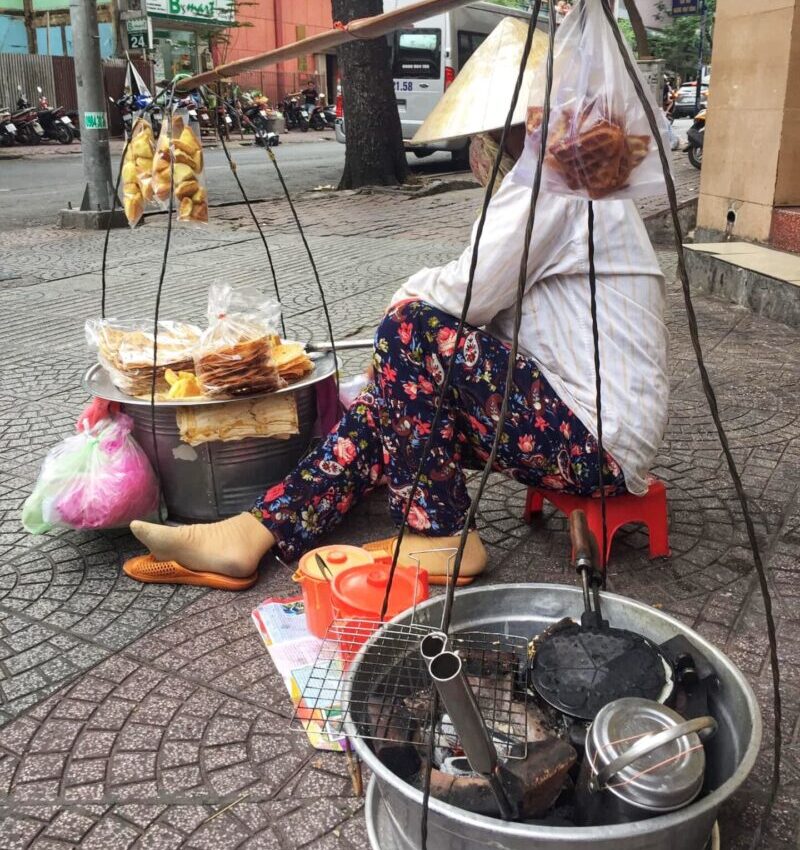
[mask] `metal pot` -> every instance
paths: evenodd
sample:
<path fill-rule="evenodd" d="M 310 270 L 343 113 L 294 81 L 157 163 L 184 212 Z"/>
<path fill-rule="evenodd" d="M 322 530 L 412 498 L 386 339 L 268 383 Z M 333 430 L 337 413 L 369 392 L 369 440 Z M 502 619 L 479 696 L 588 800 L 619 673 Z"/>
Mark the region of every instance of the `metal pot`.
<path fill-rule="evenodd" d="M 582 764 L 577 789 L 579 822 L 585 826 L 632 822 L 679 809 L 691 803 L 701 792 L 705 773 L 705 752 L 698 733 L 714 733 L 717 728 L 716 719 L 707 716 L 686 721 L 676 712 L 654 701 L 636 698 L 614 700 L 600 710 L 589 728 L 586 740 L 586 754 Z"/>
<path fill-rule="evenodd" d="M 681 809 L 632 823 L 564 828 L 503 821 L 462 810 L 432 798 L 429 804 L 428 850 L 568 850 L 702 850 L 708 842 L 720 805 L 736 791 L 753 767 L 761 740 L 762 729 L 759 710 L 752 690 L 736 666 L 714 646 L 672 617 L 631 599 L 603 593 L 603 611 L 613 626 L 638 632 L 658 644 L 680 634 L 697 647 L 713 668 L 720 683 L 709 695 L 709 707 L 720 728 L 706 747 L 706 794 Z M 482 631 L 531 637 L 564 617 L 579 617 L 584 605 L 579 588 L 546 584 L 512 584 L 465 589 L 457 592 L 452 621 L 453 631 Z M 348 731 L 355 739 L 356 750 L 372 772 L 387 815 L 380 828 L 381 842 L 372 844 L 376 850 L 419 850 L 422 792 L 397 777 L 378 760 L 367 743 L 358 738 L 358 722 L 350 718 Z M 374 637 L 364 646 L 351 667 L 353 687 L 367 688 Z M 441 619 L 442 597 L 417 606 L 415 622 L 437 629 Z M 394 622 L 409 623 L 411 614 L 400 616 Z M 376 823 L 367 824 L 372 836 L 378 834 Z"/>

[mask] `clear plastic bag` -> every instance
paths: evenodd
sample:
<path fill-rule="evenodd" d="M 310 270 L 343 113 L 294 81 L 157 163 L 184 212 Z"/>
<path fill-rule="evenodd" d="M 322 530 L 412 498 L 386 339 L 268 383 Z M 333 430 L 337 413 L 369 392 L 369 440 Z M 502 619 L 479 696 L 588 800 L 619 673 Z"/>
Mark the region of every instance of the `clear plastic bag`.
<path fill-rule="evenodd" d="M 153 164 L 153 193 L 163 207 L 167 209 L 171 184 L 174 189 L 174 202 L 178 221 L 204 223 L 208 222 L 208 208 L 202 144 L 198 130 L 194 129 L 187 109 L 177 109 L 170 120 L 163 123 L 156 149 L 156 154 Z M 170 161 L 174 161 L 174 173 L 170 175 Z"/>
<path fill-rule="evenodd" d="M 145 117 L 139 117 L 134 121 L 130 143 L 127 148 L 122 168 L 123 196 L 123 206 L 128 223 L 133 227 L 138 223 L 144 213 L 145 204 L 153 200 L 152 176 L 155 141 L 151 124 Z"/>
<path fill-rule="evenodd" d="M 548 141 L 542 176 L 542 185 L 545 190 L 594 200 L 644 197 L 664 191 L 664 178 L 656 144 L 643 107 L 629 78 L 613 34 L 599 2 L 582 1 L 567 17 L 555 36 L 554 85 Z M 529 141 L 538 153 L 540 136 L 541 102 L 531 104 L 528 123 Z M 649 88 L 640 75 L 643 88 L 650 98 L 664 141 L 668 146 L 666 124 L 649 94 Z"/>
<path fill-rule="evenodd" d="M 96 529 L 124 527 L 134 520 L 154 517 L 157 512 L 159 496 L 157 482 L 148 458 L 131 434 L 133 423 L 129 416 L 117 413 L 96 423 L 93 427 L 79 426 L 79 431 L 56 445 L 47 455 L 33 491 L 23 506 L 22 524 L 31 534 L 41 534 L 53 528 Z"/>
<path fill-rule="evenodd" d="M 252 286 L 233 287 L 228 284 L 212 284 L 209 293 L 208 313 L 209 327 L 203 333 L 195 353 L 195 372 L 206 395 L 221 397 L 229 397 L 274 391 L 285 386 L 272 355 L 273 348 L 281 341 L 278 332 L 281 310 L 279 303 Z"/>
<path fill-rule="evenodd" d="M 96 319 L 85 322 L 85 334 L 88 346 L 97 352 L 99 361 L 109 374 L 114 385 L 123 392 L 134 397 L 149 397 L 151 392 L 153 365 L 153 338 L 151 322 L 125 322 L 114 319 Z M 194 351 L 201 337 L 201 330 L 196 326 L 181 322 L 161 321 L 158 326 L 158 343 L 156 373 L 156 397 L 169 393 L 170 386 L 164 374 L 168 369 L 177 372 L 194 372 Z"/>

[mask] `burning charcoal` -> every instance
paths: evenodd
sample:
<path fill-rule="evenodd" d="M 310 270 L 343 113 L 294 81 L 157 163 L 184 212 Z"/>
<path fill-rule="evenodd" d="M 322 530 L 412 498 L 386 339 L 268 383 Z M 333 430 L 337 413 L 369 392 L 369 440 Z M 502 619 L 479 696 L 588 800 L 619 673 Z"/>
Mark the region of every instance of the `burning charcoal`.
<path fill-rule="evenodd" d="M 398 702 L 388 703 L 374 699 L 368 702 L 367 710 L 373 738 L 373 749 L 378 759 L 390 770 L 401 778 L 405 779 L 420 771 L 420 758 L 415 746 L 417 725 L 408 711 Z"/>

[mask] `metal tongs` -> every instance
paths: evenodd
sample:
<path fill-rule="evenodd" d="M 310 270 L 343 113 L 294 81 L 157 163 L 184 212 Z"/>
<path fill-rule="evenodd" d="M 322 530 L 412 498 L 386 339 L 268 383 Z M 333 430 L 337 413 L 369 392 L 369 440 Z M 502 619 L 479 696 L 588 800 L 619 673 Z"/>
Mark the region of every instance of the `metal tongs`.
<path fill-rule="evenodd" d="M 608 628 L 608 622 L 602 618 L 600 592 L 605 583 L 605 572 L 595 566 L 600 560 L 598 545 L 595 537 L 589 529 L 585 513 L 581 510 L 573 510 L 569 516 L 569 526 L 572 545 L 574 566 L 581 578 L 584 602 L 584 611 L 581 616 L 581 628 Z"/>

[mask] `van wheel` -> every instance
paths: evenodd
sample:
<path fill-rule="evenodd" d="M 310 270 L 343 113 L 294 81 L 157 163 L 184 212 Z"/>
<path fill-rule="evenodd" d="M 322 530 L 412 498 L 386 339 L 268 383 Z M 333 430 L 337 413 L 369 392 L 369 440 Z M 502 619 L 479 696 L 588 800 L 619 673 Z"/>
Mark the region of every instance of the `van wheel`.
<path fill-rule="evenodd" d="M 452 165 L 455 170 L 469 170 L 470 166 L 469 157 L 469 144 L 467 144 L 462 148 L 452 152 Z"/>

